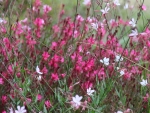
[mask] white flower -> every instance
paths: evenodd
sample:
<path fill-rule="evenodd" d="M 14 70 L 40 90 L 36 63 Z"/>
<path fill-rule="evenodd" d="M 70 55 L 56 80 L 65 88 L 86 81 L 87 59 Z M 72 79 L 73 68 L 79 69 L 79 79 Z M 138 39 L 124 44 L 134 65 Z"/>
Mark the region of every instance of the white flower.
<path fill-rule="evenodd" d="M 13 109 L 11 108 L 9 108 L 9 113 L 13 113 Z"/>
<path fill-rule="evenodd" d="M 91 2 L 91 0 L 84 0 L 83 4 L 85 5 L 89 5 Z"/>
<path fill-rule="evenodd" d="M 38 74 L 42 74 L 44 73 L 40 72 L 40 70 L 38 66 L 36 67 L 36 71 Z"/>
<path fill-rule="evenodd" d="M 120 5 L 119 0 L 113 0 L 113 3 L 118 6 Z"/>
<path fill-rule="evenodd" d="M 91 23 L 91 27 L 96 30 L 98 29 L 98 24 L 96 23 Z"/>
<path fill-rule="evenodd" d="M 122 55 L 117 55 L 116 54 L 115 59 L 116 62 L 123 61 L 123 57 L 120 56 Z"/>
<path fill-rule="evenodd" d="M 4 22 L 4 21 L 1 17 L 0 20 L 0 24 Z"/>
<path fill-rule="evenodd" d="M 117 67 L 115 68 L 118 70 L 121 68 Z"/>
<path fill-rule="evenodd" d="M 87 93 L 90 97 L 91 96 L 94 94 L 91 94 L 95 92 L 95 90 L 91 90 L 91 88 L 89 88 L 87 89 Z"/>
<path fill-rule="evenodd" d="M 120 72 L 120 76 L 123 76 L 125 73 L 122 69 Z"/>
<path fill-rule="evenodd" d="M 133 32 L 132 33 L 128 35 L 131 36 L 137 36 L 138 35 L 138 31 L 136 29 L 131 31 Z"/>
<path fill-rule="evenodd" d="M 147 80 L 144 80 L 143 78 L 142 82 L 139 83 L 143 86 L 146 86 L 148 84 Z"/>
<path fill-rule="evenodd" d="M 124 7 L 124 9 L 128 9 L 128 3 L 126 3 Z"/>
<path fill-rule="evenodd" d="M 124 113 L 122 111 L 118 111 L 115 113 Z"/>
<path fill-rule="evenodd" d="M 107 57 L 103 58 L 103 60 L 100 60 L 100 62 L 107 66 L 108 64 L 109 66 L 109 58 L 105 58 Z"/>
<path fill-rule="evenodd" d="M 40 74 L 37 78 L 38 81 L 41 81 L 42 77 Z"/>
<path fill-rule="evenodd" d="M 110 8 L 106 6 L 104 10 L 103 8 L 101 11 L 103 14 L 103 15 L 107 13 L 109 13 L 107 12 L 111 9 Z"/>
<path fill-rule="evenodd" d="M 17 109 L 19 110 L 15 110 L 15 113 L 26 113 L 26 110 L 24 106 L 23 107 L 17 106 Z"/>
<path fill-rule="evenodd" d="M 136 26 L 136 22 L 135 21 L 133 17 L 129 23 L 132 27 L 135 27 Z"/>
<path fill-rule="evenodd" d="M 81 102 L 80 102 L 82 98 L 82 96 L 77 95 L 74 97 L 72 97 L 72 101 L 74 102 L 75 106 L 80 106 L 81 104 Z"/>

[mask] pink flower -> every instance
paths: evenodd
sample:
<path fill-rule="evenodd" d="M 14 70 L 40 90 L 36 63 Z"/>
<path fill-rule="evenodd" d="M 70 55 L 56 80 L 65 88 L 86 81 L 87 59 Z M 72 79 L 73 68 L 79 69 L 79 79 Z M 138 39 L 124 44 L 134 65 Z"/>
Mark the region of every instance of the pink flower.
<path fill-rule="evenodd" d="M 146 6 L 144 5 L 142 5 L 142 10 L 146 11 Z"/>
<path fill-rule="evenodd" d="M 42 28 L 45 23 L 43 19 L 39 18 L 36 18 L 34 22 L 34 23 L 37 27 Z"/>
<path fill-rule="evenodd" d="M 4 105 L 7 101 L 7 96 L 3 95 L 5 96 L 2 96 L 1 100 Z"/>
<path fill-rule="evenodd" d="M 46 103 L 45 104 L 47 108 L 50 108 L 52 106 L 49 100 L 48 100 L 44 102 Z"/>
<path fill-rule="evenodd" d="M 49 6 L 47 5 L 46 5 L 43 6 L 44 13 L 47 13 L 53 9 Z"/>
<path fill-rule="evenodd" d="M 51 79 L 54 81 L 58 81 L 59 80 L 58 75 L 57 73 L 52 73 L 51 75 Z"/>
<path fill-rule="evenodd" d="M 4 84 L 3 78 L 0 78 L 0 83 L 1 85 Z"/>
<path fill-rule="evenodd" d="M 42 95 L 38 94 L 37 96 L 37 100 L 40 101 L 42 99 Z"/>
<path fill-rule="evenodd" d="M 49 57 L 50 56 L 48 52 L 44 52 L 42 55 L 43 59 L 46 61 Z"/>

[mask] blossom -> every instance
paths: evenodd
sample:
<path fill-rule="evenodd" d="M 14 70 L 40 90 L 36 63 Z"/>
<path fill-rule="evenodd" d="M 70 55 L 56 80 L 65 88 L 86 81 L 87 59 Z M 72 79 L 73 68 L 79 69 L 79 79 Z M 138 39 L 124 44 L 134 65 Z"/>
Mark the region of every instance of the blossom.
<path fill-rule="evenodd" d="M 135 27 L 136 26 L 136 22 L 135 21 L 133 17 L 129 23 L 132 27 Z"/>
<path fill-rule="evenodd" d="M 81 102 L 82 96 L 77 95 L 74 97 L 72 97 L 72 102 L 74 103 L 75 107 L 77 107 L 81 105 Z"/>
<path fill-rule="evenodd" d="M 48 5 L 44 5 L 43 7 L 44 13 L 47 13 L 53 9 Z"/>
<path fill-rule="evenodd" d="M 108 64 L 109 66 L 109 58 L 105 58 L 107 57 L 103 58 L 103 60 L 100 60 L 100 62 L 107 66 Z"/>
<path fill-rule="evenodd" d="M 48 100 L 44 102 L 46 103 L 45 104 L 47 108 L 50 108 L 52 106 L 49 100 Z"/>
<path fill-rule="evenodd" d="M 96 23 L 91 23 L 91 27 L 96 30 L 98 29 L 98 24 Z"/>
<path fill-rule="evenodd" d="M 91 4 L 91 0 L 84 0 L 83 3 L 85 5 L 90 5 Z"/>
<path fill-rule="evenodd" d="M 14 113 L 12 108 L 9 108 L 9 113 Z"/>
<path fill-rule="evenodd" d="M 111 9 L 110 8 L 106 6 L 104 10 L 103 8 L 101 11 L 103 14 L 103 15 L 107 13 L 109 13 L 107 12 Z"/>
<path fill-rule="evenodd" d="M 89 88 L 87 89 L 87 93 L 90 97 L 91 96 L 94 94 L 91 94 L 95 92 L 95 90 L 91 90 L 91 88 Z"/>
<path fill-rule="evenodd" d="M 118 111 L 115 113 L 124 113 L 122 111 Z"/>
<path fill-rule="evenodd" d="M 117 55 L 116 54 L 115 59 L 116 62 L 123 61 L 123 57 L 120 56 L 122 55 Z"/>
<path fill-rule="evenodd" d="M 15 113 L 26 113 L 26 110 L 24 106 L 23 107 L 17 106 L 17 109 L 19 110 L 15 110 Z"/>
<path fill-rule="evenodd" d="M 128 3 L 126 3 L 124 7 L 124 9 L 128 9 Z"/>
<path fill-rule="evenodd" d="M 0 78 L 0 83 L 1 85 L 4 84 L 3 78 Z"/>
<path fill-rule="evenodd" d="M 113 3 L 118 6 L 120 5 L 119 0 L 113 0 Z"/>
<path fill-rule="evenodd" d="M 142 5 L 142 10 L 146 11 L 146 6 L 144 5 Z"/>
<path fill-rule="evenodd" d="M 144 80 L 143 78 L 142 82 L 139 83 L 143 86 L 146 86 L 148 84 L 147 80 Z"/>
<path fill-rule="evenodd" d="M 49 57 L 50 56 L 48 52 L 44 52 L 42 55 L 43 59 L 46 61 Z"/>
<path fill-rule="evenodd" d="M 36 71 L 38 74 L 42 74 L 44 73 L 40 72 L 40 70 L 38 66 L 36 67 Z"/>
<path fill-rule="evenodd" d="M 138 34 L 138 31 L 136 29 L 131 31 L 133 32 L 129 34 L 130 37 L 135 36 L 139 35 Z"/>
<path fill-rule="evenodd" d="M 40 74 L 37 78 L 38 81 L 41 81 L 42 77 Z"/>
<path fill-rule="evenodd" d="M 122 69 L 120 72 L 120 76 L 124 75 L 125 73 Z"/>

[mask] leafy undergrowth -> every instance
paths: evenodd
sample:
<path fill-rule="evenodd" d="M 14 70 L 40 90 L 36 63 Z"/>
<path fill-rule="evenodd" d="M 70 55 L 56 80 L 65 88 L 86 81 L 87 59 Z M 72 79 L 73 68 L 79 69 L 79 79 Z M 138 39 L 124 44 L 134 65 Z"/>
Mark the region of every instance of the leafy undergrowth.
<path fill-rule="evenodd" d="M 96 1 L 84 0 L 83 5 L 88 9 L 85 10 L 86 18 L 79 15 L 78 9 L 83 2 L 77 0 L 76 10 L 74 10 L 75 16 L 74 18 L 66 16 L 63 4 L 57 19 L 50 16 L 53 8 L 48 5 L 44 4 L 39 0 L 35 0 L 33 4 L 27 5 L 24 14 L 18 15 L 22 12 L 21 8 L 24 2 L 21 3 L 14 0 L 4 11 L 0 19 L 0 99 L 0 112 L 5 113 L 78 113 L 82 112 L 89 113 L 146 113 L 150 112 L 149 85 L 150 70 L 149 69 L 150 53 L 149 49 L 150 45 L 150 33 L 149 22 L 142 18 L 146 9 L 144 1 L 138 1 L 137 7 L 133 7 L 127 2 L 124 4 L 120 4 L 118 0 L 111 1 L 107 0 L 98 0 Z M 141 19 L 144 21 L 141 29 L 138 23 Z M 136 17 L 132 17 L 132 13 L 136 13 Z M 130 15 L 124 15 L 126 11 Z"/>

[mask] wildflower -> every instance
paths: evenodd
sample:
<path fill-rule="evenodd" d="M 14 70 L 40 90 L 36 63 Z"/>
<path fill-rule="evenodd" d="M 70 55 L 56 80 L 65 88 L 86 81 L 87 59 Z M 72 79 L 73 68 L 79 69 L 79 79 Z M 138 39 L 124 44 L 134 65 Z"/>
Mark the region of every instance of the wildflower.
<path fill-rule="evenodd" d="M 146 86 L 148 84 L 147 80 L 144 80 L 143 78 L 142 82 L 139 83 L 143 86 Z"/>
<path fill-rule="evenodd" d="M 83 4 L 86 5 L 90 5 L 91 4 L 91 0 L 84 0 Z"/>
<path fill-rule="evenodd" d="M 82 98 L 82 96 L 77 95 L 74 97 L 72 97 L 72 101 L 75 106 L 73 107 L 77 107 L 81 105 L 81 102 L 80 102 Z"/>
<path fill-rule="evenodd" d="M 40 72 L 40 70 L 38 66 L 36 67 L 36 71 L 38 74 L 42 74 L 44 73 Z"/>
<path fill-rule="evenodd" d="M 128 9 L 128 3 L 126 3 L 124 7 L 124 9 Z"/>
<path fill-rule="evenodd" d="M 91 90 L 91 88 L 89 88 L 87 89 L 87 93 L 90 97 L 91 96 L 94 94 L 91 94 L 95 92 L 95 90 Z"/>
<path fill-rule="evenodd" d="M 45 101 L 45 104 L 47 108 L 50 108 L 51 106 L 51 104 L 49 100 Z"/>
<path fill-rule="evenodd" d="M 101 11 L 103 14 L 103 15 L 107 13 L 109 13 L 107 12 L 111 9 L 110 8 L 106 6 L 104 10 L 103 8 Z"/>
<path fill-rule="evenodd" d="M 122 69 L 120 72 L 120 76 L 123 76 L 125 73 Z"/>
<path fill-rule="evenodd" d="M 15 110 L 15 113 L 26 113 L 26 110 L 24 106 L 23 107 L 17 106 L 17 109 L 19 110 Z"/>
<path fill-rule="evenodd" d="M 135 21 L 133 17 L 129 23 L 132 27 L 135 27 L 136 26 L 136 22 Z"/>
<path fill-rule="evenodd" d="M 42 99 L 42 95 L 38 94 L 37 96 L 37 100 L 40 101 Z"/>
<path fill-rule="evenodd" d="M 109 58 L 106 58 L 106 57 L 102 60 L 100 60 L 100 62 L 107 66 L 109 65 Z"/>
<path fill-rule="evenodd" d="M 115 113 L 124 113 L 122 111 L 118 111 Z"/>
<path fill-rule="evenodd" d="M 4 84 L 3 78 L 0 78 L 0 83 L 1 85 Z"/>
<path fill-rule="evenodd" d="M 9 108 L 9 113 L 14 113 L 12 108 Z"/>
<path fill-rule="evenodd" d="M 3 23 L 4 21 L 1 17 L 0 19 L 0 23 Z"/>
<path fill-rule="evenodd" d="M 144 5 L 142 5 L 142 10 L 146 11 L 146 6 Z"/>
<path fill-rule="evenodd" d="M 52 73 L 51 75 L 51 79 L 54 81 L 58 81 L 59 79 L 58 74 L 56 73 Z"/>
<path fill-rule="evenodd" d="M 113 0 L 113 3 L 117 6 L 119 6 L 120 5 L 119 0 Z"/>
<path fill-rule="evenodd" d="M 47 13 L 53 9 L 48 5 L 44 5 L 43 7 L 44 13 Z"/>
<path fill-rule="evenodd" d="M 115 58 L 116 56 L 115 60 L 116 62 L 123 61 L 123 57 L 120 56 L 122 55 L 116 55 Z"/>
<path fill-rule="evenodd" d="M 41 81 L 42 77 L 40 74 L 37 78 L 38 81 Z"/>
<path fill-rule="evenodd" d="M 49 57 L 50 56 L 48 52 L 44 52 L 42 55 L 43 59 L 46 61 Z"/>
<path fill-rule="evenodd" d="M 98 24 L 96 23 L 91 23 L 91 27 L 96 30 L 98 29 Z"/>
<path fill-rule="evenodd" d="M 136 36 L 138 35 L 138 31 L 136 29 L 131 31 L 133 32 L 132 33 L 128 35 L 131 36 L 129 37 Z"/>

